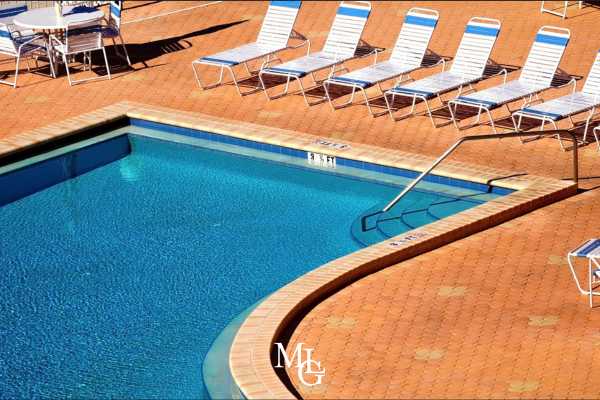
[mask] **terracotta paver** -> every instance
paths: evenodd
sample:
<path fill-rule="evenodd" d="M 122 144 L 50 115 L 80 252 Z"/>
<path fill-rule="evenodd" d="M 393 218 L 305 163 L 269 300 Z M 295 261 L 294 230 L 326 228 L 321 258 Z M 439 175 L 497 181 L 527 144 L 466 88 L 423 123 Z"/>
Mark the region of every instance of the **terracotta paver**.
<path fill-rule="evenodd" d="M 321 303 L 300 322 L 290 344 L 300 340 L 315 347 L 315 356 L 328 369 L 324 385 L 311 389 L 298 387 L 304 397 L 408 398 L 541 397 L 597 398 L 600 388 L 594 376 L 600 361 L 600 314 L 587 308 L 585 299 L 577 294 L 566 267 L 564 253 L 588 237 L 599 236 L 600 194 L 595 189 L 366 277 Z M 18 90 L 1 85 L 2 118 L 0 122 L 0 147 L 15 134 L 125 100 L 179 109 L 431 156 L 437 156 L 462 135 L 491 132 L 486 126 L 458 132 L 450 125 L 434 129 L 423 115 L 393 123 L 387 115 L 372 119 L 362 104 L 332 112 L 327 103 L 306 108 L 301 96 L 293 95 L 270 102 L 260 92 L 240 98 L 231 85 L 202 92 L 194 81 L 190 63 L 194 58 L 254 40 L 267 6 L 265 2 L 226 2 L 172 15 L 123 25 L 123 31 L 135 69 L 115 71 L 114 79 L 69 87 L 65 76 L 54 80 L 27 73 L 20 74 Z M 572 38 L 559 68 L 572 75 L 585 76 L 600 46 L 600 31 L 597 22 L 600 11 L 594 6 L 570 7 L 568 20 L 539 12 L 539 2 L 373 2 L 373 12 L 363 38 L 375 46 L 390 48 L 395 41 L 404 12 L 415 5 L 440 10 L 440 22 L 429 47 L 438 54 L 453 57 L 467 19 L 476 15 L 501 19 L 503 26 L 491 59 L 502 64 L 522 66 L 536 30 L 544 24 L 571 28 Z M 561 152 L 555 139 L 541 139 L 522 145 L 515 138 L 501 141 L 468 144 L 452 160 L 564 179 L 571 175 L 570 152 Z M 312 49 L 320 49 L 336 10 L 336 2 L 304 2 L 295 28 L 312 40 Z M 589 190 L 600 186 L 600 155 L 593 144 L 580 149 L 581 186 Z M 124 22 L 200 4 L 189 2 L 129 3 L 124 13 Z M 567 93 L 570 88 L 547 91 L 542 97 L 547 99 Z M 371 58 L 348 62 L 350 69 L 371 63 Z M 283 52 L 284 61 L 301 54 L 303 50 Z M 475 86 L 481 88 L 500 82 L 496 77 Z M 434 73 L 434 69 L 413 73 L 415 79 Z M 13 68 L 10 62 L 0 64 L 0 74 Z M 498 119 L 506 109 L 493 113 Z"/>

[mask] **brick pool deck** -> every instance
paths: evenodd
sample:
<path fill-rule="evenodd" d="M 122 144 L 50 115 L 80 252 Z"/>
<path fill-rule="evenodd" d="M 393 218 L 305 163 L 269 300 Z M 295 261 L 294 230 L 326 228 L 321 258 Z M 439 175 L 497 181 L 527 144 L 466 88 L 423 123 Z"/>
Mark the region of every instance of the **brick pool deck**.
<path fill-rule="evenodd" d="M 566 265 L 565 253 L 589 237 L 600 237 L 600 156 L 593 143 L 580 149 L 581 186 L 585 192 L 363 278 L 320 303 L 299 322 L 289 344 L 302 342 L 315 348 L 315 356 L 327 370 L 324 384 L 311 388 L 300 386 L 292 370 L 290 376 L 303 398 L 597 398 L 600 388 L 597 371 L 600 366 L 600 312 L 588 309 L 585 297 L 578 295 Z M 125 24 L 122 29 L 136 69 L 116 71 L 114 79 L 69 87 L 65 76 L 54 80 L 26 73 L 19 76 L 20 89 L 0 86 L 4 114 L 0 123 L 0 148 L 19 146 L 15 134 L 125 100 L 195 112 L 429 156 L 437 156 L 462 135 L 491 132 L 486 126 L 458 132 L 450 125 L 435 129 L 423 115 L 393 123 L 387 115 L 372 119 L 363 104 L 332 112 L 327 103 L 307 108 L 298 94 L 270 102 L 260 92 L 240 98 L 231 85 L 202 92 L 194 83 L 190 63 L 194 58 L 254 40 L 267 6 L 262 2 L 216 4 L 160 18 Z M 388 48 L 394 43 L 404 11 L 415 5 L 440 10 L 440 22 L 429 47 L 440 55 L 453 56 L 466 21 L 473 15 L 498 18 L 504 23 L 491 59 L 501 64 L 522 66 L 536 30 L 544 24 L 571 28 L 573 36 L 559 67 L 569 74 L 585 77 L 600 45 L 599 8 L 570 6 L 568 20 L 539 12 L 539 2 L 430 2 L 376 3 L 363 38 L 372 45 Z M 555 139 L 541 139 L 522 145 L 515 139 L 468 144 L 452 160 L 561 179 L 571 177 L 570 152 L 561 152 Z M 320 49 L 336 9 L 336 3 L 305 3 L 297 21 L 297 30 L 311 39 L 313 49 Z M 199 4 L 192 2 L 142 2 L 125 7 L 124 22 Z M 565 94 L 570 88 L 546 91 L 542 97 L 546 99 Z M 352 68 L 368 64 L 370 58 L 347 63 Z M 500 81 L 496 77 L 475 86 L 481 89 Z M 283 53 L 284 60 L 300 54 L 300 49 Z M 427 69 L 412 75 L 417 78 L 435 72 Z M 0 71 L 8 71 L 14 64 L 0 63 Z M 506 114 L 505 109 L 494 113 L 497 119 Z"/>

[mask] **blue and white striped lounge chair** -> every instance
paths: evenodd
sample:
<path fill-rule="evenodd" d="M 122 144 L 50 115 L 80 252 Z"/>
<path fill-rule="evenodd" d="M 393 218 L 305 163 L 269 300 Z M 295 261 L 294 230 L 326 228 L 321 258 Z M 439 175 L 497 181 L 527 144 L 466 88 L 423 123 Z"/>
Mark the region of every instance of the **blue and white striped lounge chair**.
<path fill-rule="evenodd" d="M 460 94 L 464 86 L 469 86 L 473 83 L 483 78 L 483 73 L 488 62 L 490 54 L 498 36 L 501 25 L 500 20 L 481 17 L 474 17 L 469 20 L 450 70 L 441 72 L 433 75 L 401 86 L 397 86 L 385 92 L 384 97 L 390 115 L 393 120 L 401 119 L 414 114 L 417 99 L 424 101 L 431 123 L 436 127 L 431 111 L 428 100 L 437 97 L 443 105 L 441 94 L 451 91 L 458 88 Z M 412 98 L 412 105 L 410 111 L 396 118 L 393 111 L 393 105 L 396 97 L 405 97 Z"/>
<path fill-rule="evenodd" d="M 567 257 L 569 266 L 577 287 L 581 294 L 589 295 L 589 304 L 591 308 L 593 305 L 592 295 L 600 295 L 600 292 L 593 292 L 593 285 L 600 282 L 600 239 L 590 239 L 570 252 L 569 252 Z M 586 258 L 588 261 L 588 290 L 583 289 L 574 268 L 574 258 Z"/>
<path fill-rule="evenodd" d="M 573 115 L 588 111 L 582 141 L 585 143 L 590 122 L 600 104 L 600 53 L 596 53 L 596 57 L 582 90 L 576 93 L 574 84 L 572 93 L 562 96 L 534 106 L 524 108 L 512 114 L 513 122 L 516 130 L 520 130 L 521 124 L 523 118 L 541 120 L 541 125 L 540 129 L 543 130 L 546 122 L 551 123 L 554 129 L 558 129 L 556 123 L 557 121 L 568 117 L 573 128 L 574 124 L 572 117 Z M 564 151 L 562 138 L 558 135 L 559 143 Z"/>
<path fill-rule="evenodd" d="M 390 57 L 387 61 L 377 62 L 377 52 L 375 58 L 374 64 L 342 75 L 333 77 L 323 82 L 327 98 L 333 110 L 340 108 L 352 103 L 357 89 L 362 92 L 367 106 L 372 116 L 373 114 L 366 91 L 367 88 L 377 85 L 381 93 L 384 91 L 381 86 L 382 82 L 390 79 L 399 77 L 396 85 L 403 81 L 404 77 L 409 78 L 409 73 L 422 67 L 423 60 L 433 32 L 439 19 L 439 13 L 434 10 L 416 7 L 409 9 Z M 350 100 L 338 106 L 334 105 L 329 92 L 332 85 L 352 88 Z"/>
<path fill-rule="evenodd" d="M 110 1 L 109 9 L 110 7 L 109 17 L 107 21 L 107 25 L 103 27 L 102 35 L 103 39 L 111 39 L 117 55 L 118 56 L 123 59 L 131 66 L 131 62 L 121 33 L 121 17 L 123 1 Z M 123 50 L 124 54 L 121 54 L 116 43 L 116 38 L 119 38 L 121 43 L 120 46 Z"/>
<path fill-rule="evenodd" d="M 461 128 L 455 116 L 458 106 L 474 108 L 477 110 L 477 120 L 469 127 L 479 124 L 482 111 L 486 112 L 493 131 L 497 131 L 490 110 L 503 106 L 520 99 L 524 100 L 522 108 L 538 97 L 539 93 L 551 87 L 551 83 L 562 58 L 570 37 L 570 33 L 568 29 L 550 26 L 543 26 L 537 33 L 524 66 L 518 79 L 506 82 L 506 70 L 503 70 L 504 76 L 504 82 L 499 85 L 453 99 L 448 102 L 448 107 L 454 124 L 457 130 Z"/>
<path fill-rule="evenodd" d="M 218 86 L 222 83 L 225 68 L 229 71 L 239 95 L 243 95 L 238 84 L 238 80 L 235 75 L 233 67 L 243 64 L 248 74 L 252 75 L 247 62 L 265 58 L 260 69 L 279 58 L 273 57 L 276 53 L 289 48 L 288 42 L 301 5 L 301 1 L 271 1 L 256 41 L 254 42 L 208 56 L 198 58 L 191 63 L 197 82 L 204 90 Z M 220 68 L 220 76 L 217 82 L 204 86 L 197 70 L 198 65 L 216 66 Z M 249 93 L 255 92 L 258 87 Z"/>
<path fill-rule="evenodd" d="M 314 74 L 321 70 L 330 68 L 329 78 L 333 77 L 336 71 L 336 67 L 342 67 L 338 70 L 346 70 L 342 66 L 344 62 L 356 57 L 356 51 L 369 15 L 371 10 L 371 4 L 367 1 L 354 1 L 352 2 L 342 2 L 339 7 L 322 51 L 311 53 L 309 46 L 306 56 L 294 59 L 274 67 L 264 68 L 259 72 L 259 76 L 263 91 L 269 100 L 281 97 L 287 94 L 291 78 L 297 80 L 302 94 L 307 105 L 309 105 L 301 79 L 310 74 L 314 83 L 318 84 Z M 271 75 L 285 77 L 287 81 L 283 92 L 273 97 L 269 95 L 264 82 L 264 75 Z"/>
<path fill-rule="evenodd" d="M 12 82 L 7 80 L 0 80 L 0 84 L 5 84 L 16 88 L 20 62 L 21 58 L 25 57 L 29 60 L 30 57 L 36 57 L 36 66 L 37 64 L 37 55 L 45 55 L 50 61 L 50 69 L 53 76 L 54 74 L 54 69 L 51 58 L 48 53 L 46 45 L 42 36 L 35 35 L 31 36 L 22 36 L 14 33 L 7 24 L 0 22 L 0 54 L 9 56 L 16 59 L 16 64 L 14 80 Z"/>

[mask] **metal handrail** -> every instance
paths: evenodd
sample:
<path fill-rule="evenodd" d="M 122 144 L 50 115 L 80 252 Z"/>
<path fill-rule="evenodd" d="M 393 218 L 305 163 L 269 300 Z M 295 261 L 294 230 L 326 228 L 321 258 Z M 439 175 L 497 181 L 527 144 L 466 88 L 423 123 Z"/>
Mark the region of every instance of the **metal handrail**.
<path fill-rule="evenodd" d="M 424 171 L 401 192 L 382 209 L 376 212 L 365 215 L 361 218 L 361 228 L 363 232 L 367 231 L 366 220 L 370 217 L 384 213 L 390 210 L 396 204 L 426 176 L 464 142 L 500 138 L 507 138 L 529 136 L 540 136 L 559 135 L 563 134 L 571 136 L 575 144 L 573 154 L 573 180 L 576 185 L 578 184 L 578 151 L 577 138 L 575 132 L 564 130 L 552 130 L 548 131 L 522 132 L 512 132 L 496 134 L 476 135 L 462 137 L 449 148 L 439 157 L 434 162 L 429 168 Z"/>

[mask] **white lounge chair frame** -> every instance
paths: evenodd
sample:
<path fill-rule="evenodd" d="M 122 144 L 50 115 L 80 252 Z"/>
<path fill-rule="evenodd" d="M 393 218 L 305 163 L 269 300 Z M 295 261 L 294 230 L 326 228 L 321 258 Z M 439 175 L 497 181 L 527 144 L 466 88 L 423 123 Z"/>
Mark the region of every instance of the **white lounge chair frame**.
<path fill-rule="evenodd" d="M 439 20 L 439 13 L 435 10 L 425 8 L 413 7 L 407 13 L 389 60 L 378 63 L 378 51 L 376 51 L 373 64 L 352 72 L 325 80 L 323 84 L 329 104 L 334 111 L 352 103 L 357 90 L 361 91 L 371 116 L 375 116 L 370 104 L 366 89 L 376 85 L 382 95 L 384 91 L 380 84 L 388 79 L 398 78 L 393 86 L 398 85 L 406 79 L 410 79 L 410 73 L 426 66 L 422 65 L 432 34 Z M 331 85 L 352 88 L 351 96 L 349 100 L 341 104 L 335 105 L 330 94 Z M 439 65 L 437 63 L 428 67 Z"/>
<path fill-rule="evenodd" d="M 401 86 L 397 86 L 385 92 L 384 97 L 391 118 L 396 121 L 413 115 L 415 111 L 417 98 L 424 102 L 428 116 L 433 126 L 437 127 L 433 118 L 428 100 L 437 97 L 443 106 L 444 103 L 440 95 L 458 88 L 458 96 L 462 93 L 465 86 L 472 90 L 472 83 L 482 79 L 485 68 L 489 61 L 489 57 L 496 41 L 501 27 L 500 20 L 483 17 L 472 17 L 468 23 L 449 71 L 445 71 L 445 64 L 443 64 L 442 72 Z M 396 96 L 413 98 L 410 110 L 398 117 L 394 116 L 393 106 Z M 438 88 L 423 87 L 429 84 L 437 85 Z M 411 86 L 415 86 L 414 90 Z"/>
<path fill-rule="evenodd" d="M 524 66 L 518 79 L 507 83 L 507 71 L 503 69 L 504 80 L 501 85 L 491 87 L 464 97 L 458 96 L 448 102 L 448 107 L 452 121 L 457 130 L 461 129 L 459 122 L 456 117 L 456 113 L 458 106 L 473 108 L 477 109 L 477 117 L 474 123 L 462 128 L 463 129 L 478 125 L 481 120 L 482 111 L 487 114 L 489 122 L 495 134 L 497 131 L 491 114 L 491 110 L 505 105 L 510 113 L 509 103 L 523 98 L 521 109 L 529 105 L 534 101 L 540 100 L 538 96 L 540 92 L 549 89 L 559 64 L 563 56 L 570 37 L 569 29 L 551 26 L 542 26 L 538 31 Z"/>
<path fill-rule="evenodd" d="M 529 108 L 524 108 L 512 114 L 512 118 L 515 130 L 520 131 L 523 118 L 533 119 L 541 121 L 540 130 L 543 131 L 546 123 L 550 123 L 555 129 L 558 129 L 556 122 L 565 118 L 568 118 L 573 128 L 575 125 L 572 117 L 577 114 L 588 111 L 582 141 L 574 145 L 582 144 L 586 142 L 588 130 L 591 120 L 596 113 L 600 103 L 600 52 L 598 52 L 581 92 L 576 92 L 576 84 L 573 79 L 573 89 L 571 94 L 556 98 Z M 562 137 L 557 135 L 562 150 L 565 150 Z"/>
<path fill-rule="evenodd" d="M 264 19 L 256 41 L 254 42 L 208 56 L 198 58 L 192 62 L 192 67 L 196 81 L 201 88 L 205 90 L 219 86 L 223 84 L 224 70 L 228 71 L 240 97 L 260 90 L 260 85 L 243 94 L 238 83 L 239 79 L 245 79 L 253 75 L 248 63 L 261 58 L 264 59 L 259 69 L 260 70 L 275 61 L 282 61 L 274 55 L 283 50 L 302 47 L 307 44 L 310 49 L 310 42 L 292 30 L 301 6 L 301 1 L 271 1 Z M 200 78 L 200 71 L 196 69 L 201 65 L 216 67 L 220 68 L 219 79 L 215 82 L 204 85 Z M 248 76 L 241 78 L 237 78 L 233 68 L 241 64 L 244 66 Z M 296 46 L 290 46 L 288 42 L 292 37 L 305 40 Z"/>
<path fill-rule="evenodd" d="M 103 38 L 111 39 L 117 56 L 126 61 L 129 66 L 131 66 L 131 62 L 121 33 L 121 23 L 123 0 L 117 1 L 109 1 L 109 18 L 106 19 L 107 25 L 103 27 L 103 33 L 102 31 Z M 120 42 L 120 46 L 123 51 L 122 55 L 116 42 L 116 38 L 119 38 Z"/>
<path fill-rule="evenodd" d="M 355 54 L 371 10 L 371 3 L 367 1 L 357 1 L 347 2 L 343 1 L 340 5 L 322 51 L 310 54 L 310 46 L 308 47 L 306 56 L 291 60 L 276 67 L 262 68 L 259 74 L 260 83 L 267 99 L 271 100 L 285 96 L 289 90 L 290 83 L 293 78 L 297 81 L 307 107 L 311 105 L 308 101 L 302 81 L 303 77 L 310 75 L 315 85 L 319 84 L 315 73 L 328 67 L 330 71 L 327 78 L 331 78 L 339 71 L 349 71 L 342 65 L 345 61 L 355 58 Z M 264 82 L 263 75 L 272 75 L 286 78 L 286 83 L 283 92 L 273 96 L 269 95 Z"/>
<path fill-rule="evenodd" d="M 589 303 L 590 307 L 593 307 L 593 295 L 600 295 L 600 292 L 593 291 L 593 285 L 600 282 L 600 239 L 592 239 L 583 243 L 575 249 L 568 253 L 567 258 L 568 262 L 573 278 L 580 293 L 589 296 Z M 588 290 L 583 289 L 575 271 L 574 264 L 574 258 L 586 258 L 588 261 Z"/>

